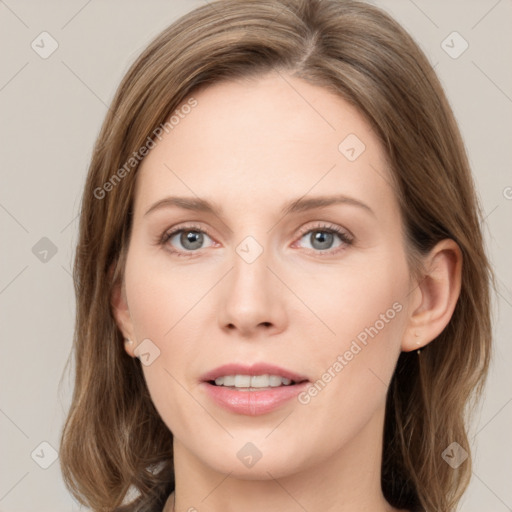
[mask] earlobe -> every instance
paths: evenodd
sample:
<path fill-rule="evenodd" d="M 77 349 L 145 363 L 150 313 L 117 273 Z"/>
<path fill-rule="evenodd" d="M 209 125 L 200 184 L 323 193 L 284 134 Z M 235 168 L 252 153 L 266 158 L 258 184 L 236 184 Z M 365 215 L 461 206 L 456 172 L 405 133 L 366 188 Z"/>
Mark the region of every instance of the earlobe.
<path fill-rule="evenodd" d="M 124 347 L 127 353 L 132 357 L 136 357 L 134 353 L 134 344 L 133 340 L 129 339 L 125 339 L 124 342 Z"/>
<path fill-rule="evenodd" d="M 426 271 L 413 294 L 414 302 L 409 321 L 402 343 L 402 350 L 406 352 L 419 349 L 431 342 L 441 333 L 448 324 L 452 316 L 460 294 L 461 284 L 462 254 L 456 242 L 450 239 L 444 239 L 434 247 L 426 258 L 425 265 Z"/>
<path fill-rule="evenodd" d="M 121 282 L 118 282 L 113 285 L 111 299 L 111 306 L 113 315 L 117 325 L 125 340 L 124 347 L 126 351 L 130 356 L 135 357 L 134 351 L 135 345 L 135 334 L 133 329 L 133 325 L 126 298 L 124 287 Z"/>

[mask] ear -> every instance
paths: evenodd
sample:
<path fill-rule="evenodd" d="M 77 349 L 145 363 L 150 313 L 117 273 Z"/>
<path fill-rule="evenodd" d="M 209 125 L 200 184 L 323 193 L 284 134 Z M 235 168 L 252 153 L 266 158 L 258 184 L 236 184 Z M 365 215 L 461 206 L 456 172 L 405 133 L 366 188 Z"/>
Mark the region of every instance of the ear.
<path fill-rule="evenodd" d="M 126 351 L 131 357 L 135 357 L 134 350 L 136 346 L 135 334 L 126 296 L 125 287 L 124 280 L 118 280 L 113 284 L 111 298 L 110 303 L 111 301 L 112 312 L 118 327 L 125 339 L 124 347 Z M 112 277 L 113 268 L 110 268 L 110 274 Z"/>
<path fill-rule="evenodd" d="M 449 322 L 451 318 L 460 294 L 461 284 L 462 254 L 458 244 L 449 238 L 439 242 L 430 252 L 424 261 L 426 272 L 411 294 L 411 311 L 406 331 L 402 343 L 402 350 L 406 352 L 422 348 L 436 338 L 444 329 Z"/>

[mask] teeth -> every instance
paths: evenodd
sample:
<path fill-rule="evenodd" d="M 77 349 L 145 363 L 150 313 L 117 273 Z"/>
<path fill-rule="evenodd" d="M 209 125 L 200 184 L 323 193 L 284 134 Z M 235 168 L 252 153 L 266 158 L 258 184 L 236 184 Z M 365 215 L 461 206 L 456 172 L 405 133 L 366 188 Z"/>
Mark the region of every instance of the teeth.
<path fill-rule="evenodd" d="M 215 384 L 218 386 L 232 387 L 244 389 L 245 388 L 259 388 L 278 387 L 282 385 L 288 386 L 293 382 L 289 379 L 284 377 L 273 375 L 263 374 L 265 375 L 248 376 L 250 375 L 232 375 L 215 378 Z"/>
<path fill-rule="evenodd" d="M 244 387 L 242 388 L 250 387 L 251 383 L 251 377 L 246 375 L 236 375 L 235 378 L 234 387 L 239 388 Z"/>
<path fill-rule="evenodd" d="M 284 385 L 288 385 L 291 383 L 290 379 L 289 379 L 282 377 L 272 375 L 269 379 L 270 383 L 270 386 L 274 387 L 279 386 L 282 384 Z"/>
<path fill-rule="evenodd" d="M 269 387 L 267 386 L 272 385 L 272 377 L 278 381 L 278 385 L 282 384 L 281 383 L 281 379 L 278 377 L 274 377 L 276 376 L 269 377 L 268 375 L 261 375 L 257 376 L 252 376 L 251 379 L 251 387 L 258 388 Z"/>
<path fill-rule="evenodd" d="M 227 386 L 234 386 L 235 384 L 235 376 L 227 376 L 223 378 L 222 377 L 220 378 L 224 379 L 223 384 Z"/>

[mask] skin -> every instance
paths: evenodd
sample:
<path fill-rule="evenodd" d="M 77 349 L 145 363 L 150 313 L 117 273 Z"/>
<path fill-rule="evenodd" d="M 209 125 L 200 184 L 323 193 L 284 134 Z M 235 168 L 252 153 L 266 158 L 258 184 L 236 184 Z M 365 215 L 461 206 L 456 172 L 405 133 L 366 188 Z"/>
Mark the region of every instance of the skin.
<path fill-rule="evenodd" d="M 380 485 L 382 437 L 386 392 L 400 352 L 419 349 L 434 339 L 448 323 L 460 292 L 461 253 L 452 240 L 441 241 L 425 259 L 425 276 L 415 283 L 407 264 L 402 222 L 383 149 L 367 121 L 347 102 L 326 90 L 288 75 L 271 73 L 254 80 L 217 83 L 193 94 L 199 104 L 149 152 L 138 171 L 133 224 L 122 286 L 116 287 L 112 299 L 117 324 L 125 337 L 133 341 L 124 348 L 134 358 L 138 344 L 148 337 L 161 353 L 149 366 L 142 366 L 151 397 L 161 417 L 174 436 L 176 490 L 167 501 L 165 510 L 238 511 L 393 511 L 383 496 Z M 265 362 L 278 365 L 317 381 L 349 347 L 356 337 L 396 303 L 403 307 L 307 405 L 293 399 L 272 412 L 258 416 L 245 416 L 219 408 L 199 387 L 201 375 L 223 364 Z M 280 211 L 286 202 L 302 197 L 331 196 L 337 192 L 364 202 L 373 211 L 351 204 L 339 204 L 283 215 Z M 215 214 L 171 206 L 144 213 L 158 201 L 170 195 L 202 198 L 222 205 L 222 212 Z M 201 247 L 180 257 L 171 251 L 188 252 L 178 234 L 161 246 L 158 242 L 171 227 L 188 227 L 192 230 L 207 229 Z M 334 236 L 322 253 L 313 236 L 324 225 L 337 227 L 354 238 L 350 245 Z M 338 147 L 348 134 L 355 134 L 367 147 L 355 161 L 349 161 Z M 250 264 L 235 249 L 249 235 L 263 248 L 263 253 Z M 247 442 L 254 443 L 263 457 L 249 469 L 236 456 Z"/>

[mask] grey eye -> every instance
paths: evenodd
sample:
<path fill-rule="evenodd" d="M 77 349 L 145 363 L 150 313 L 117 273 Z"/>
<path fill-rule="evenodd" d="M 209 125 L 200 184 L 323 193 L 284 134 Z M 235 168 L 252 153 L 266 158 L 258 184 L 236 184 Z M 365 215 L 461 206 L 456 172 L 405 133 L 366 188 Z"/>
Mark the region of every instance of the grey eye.
<path fill-rule="evenodd" d="M 334 238 L 333 234 L 323 231 L 316 231 L 310 234 L 310 239 L 313 247 L 318 249 L 323 250 L 331 248 Z"/>
<path fill-rule="evenodd" d="M 327 250 L 335 248 L 341 245 L 343 241 L 338 233 L 329 230 L 323 229 L 316 229 L 308 232 L 303 235 L 301 239 L 309 243 L 310 244 L 305 247 L 321 251 L 322 250 Z M 336 238 L 338 238 L 338 242 L 335 246 Z"/>
<path fill-rule="evenodd" d="M 170 237 L 169 242 L 174 246 L 173 240 L 178 238 L 181 248 L 179 247 L 177 248 L 191 251 L 196 250 L 202 248 L 205 238 L 205 234 L 199 231 L 195 230 L 180 230 Z"/>

